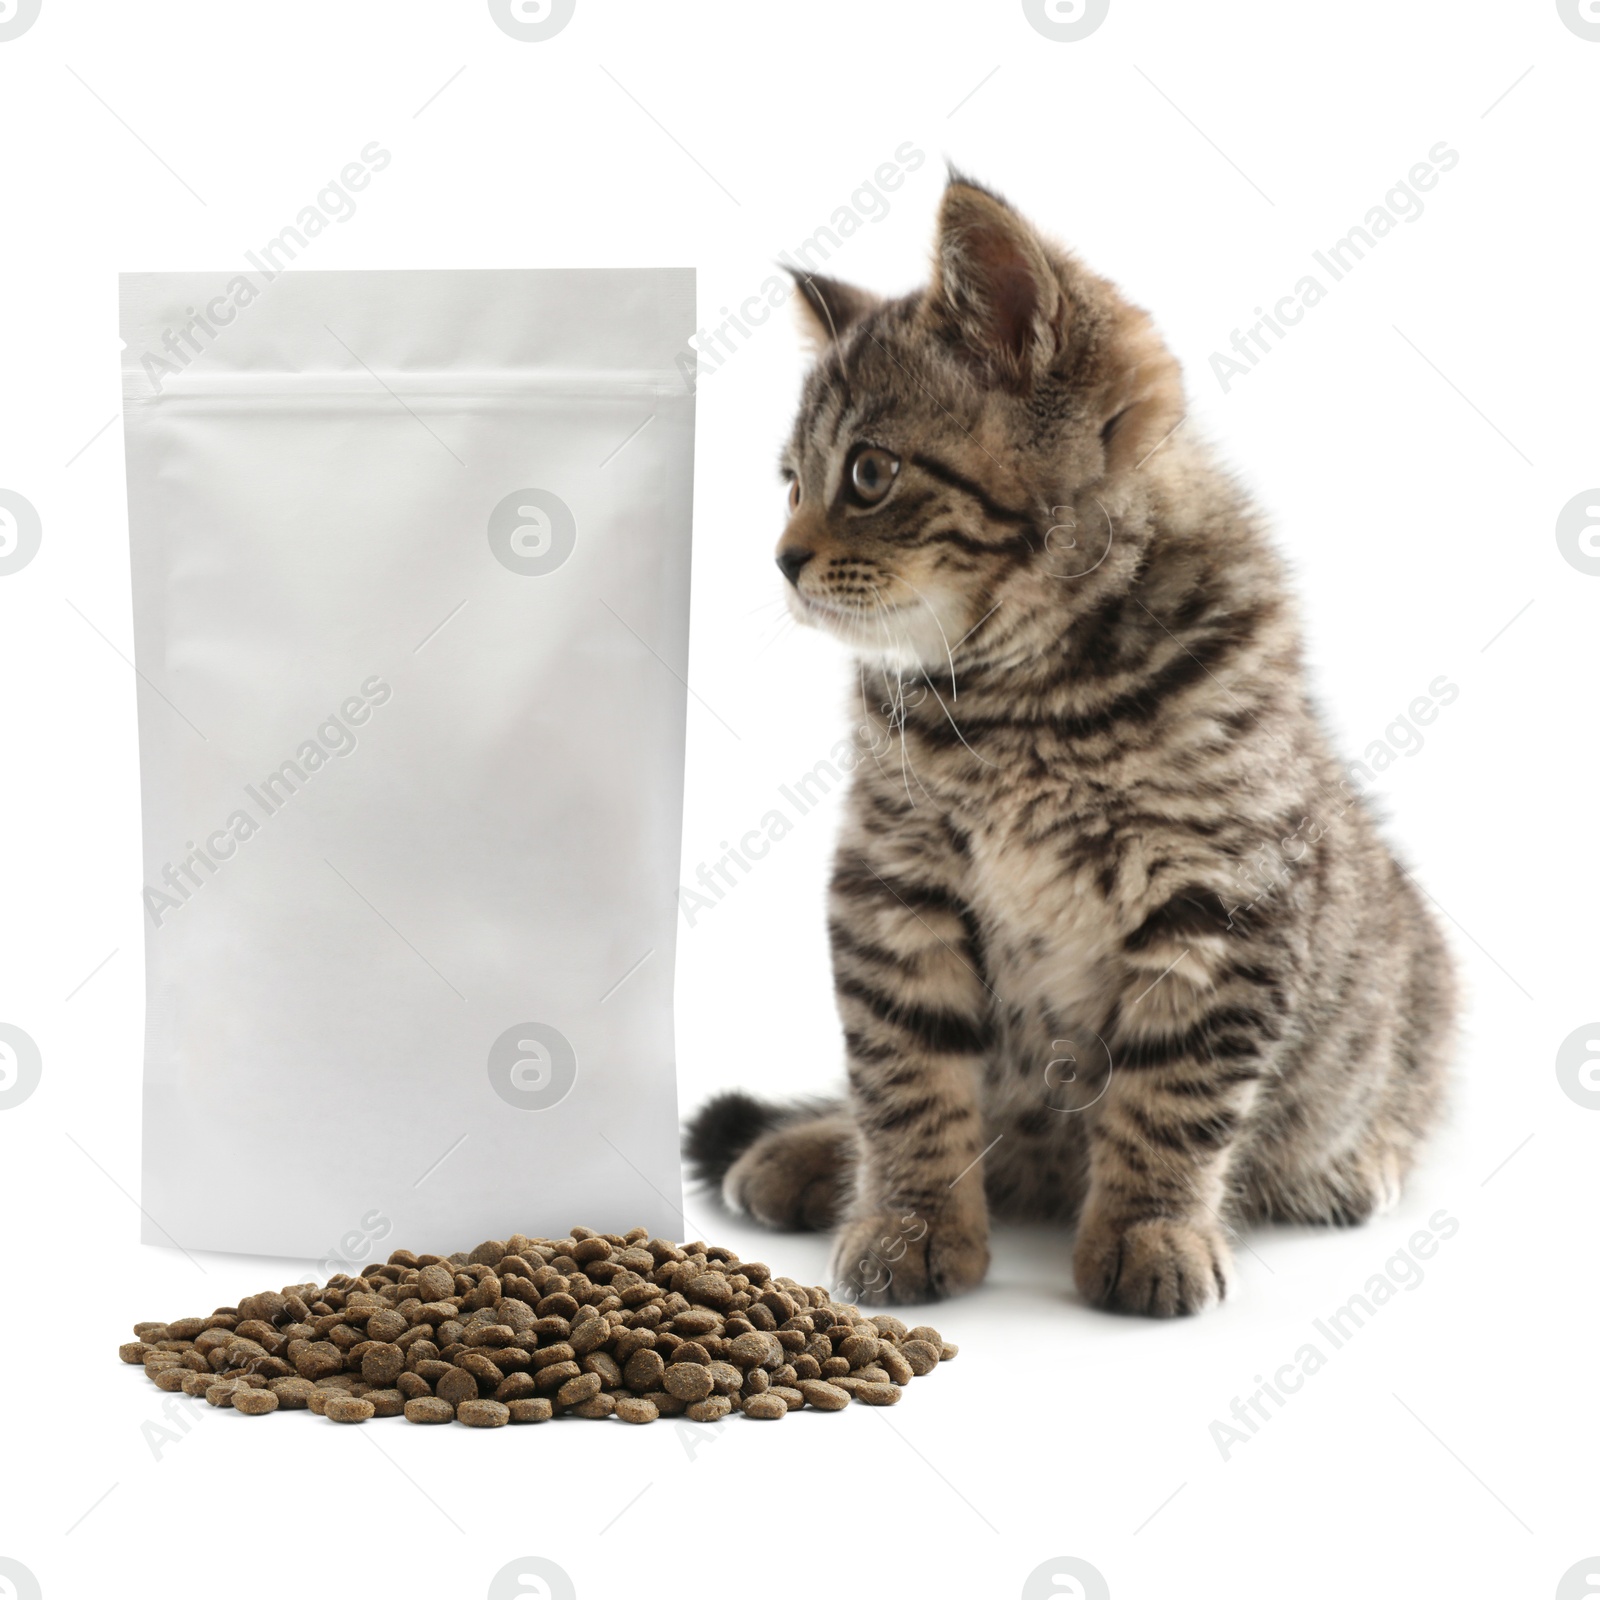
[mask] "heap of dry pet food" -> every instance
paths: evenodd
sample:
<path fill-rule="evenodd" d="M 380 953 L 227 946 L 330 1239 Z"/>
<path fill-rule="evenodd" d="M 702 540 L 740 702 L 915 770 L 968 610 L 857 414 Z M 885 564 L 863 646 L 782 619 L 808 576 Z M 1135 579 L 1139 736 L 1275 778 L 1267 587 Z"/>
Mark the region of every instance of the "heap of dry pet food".
<path fill-rule="evenodd" d="M 136 1341 L 120 1346 L 122 1361 L 141 1365 L 156 1385 L 251 1415 L 303 1407 L 340 1423 L 400 1415 L 413 1422 L 495 1427 L 567 1415 L 641 1423 L 675 1415 L 712 1422 L 737 1409 L 752 1418 L 776 1420 L 806 1405 L 822 1411 L 897 1403 L 904 1385 L 958 1353 L 932 1328 L 863 1313 L 717 1246 L 650 1239 L 642 1227 L 620 1236 L 577 1227 L 563 1240 L 515 1236 L 447 1257 L 398 1251 L 363 1275 L 263 1292 L 206 1316 L 135 1325 Z"/>

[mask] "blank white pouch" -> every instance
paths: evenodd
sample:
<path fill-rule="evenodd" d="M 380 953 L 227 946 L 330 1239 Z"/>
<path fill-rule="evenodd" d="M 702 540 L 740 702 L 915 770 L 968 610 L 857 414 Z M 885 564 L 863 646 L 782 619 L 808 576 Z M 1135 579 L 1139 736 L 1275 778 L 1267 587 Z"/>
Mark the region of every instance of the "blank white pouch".
<path fill-rule="evenodd" d="M 146 1242 L 306 1258 L 329 1271 L 355 1269 L 398 1245 L 444 1253 L 513 1231 L 559 1236 L 572 1224 L 682 1235 L 671 1005 L 684 746 L 694 406 L 677 362 L 695 325 L 691 270 L 528 270 L 124 276 L 121 319 L 142 780 L 148 999 L 143 1141 Z"/>

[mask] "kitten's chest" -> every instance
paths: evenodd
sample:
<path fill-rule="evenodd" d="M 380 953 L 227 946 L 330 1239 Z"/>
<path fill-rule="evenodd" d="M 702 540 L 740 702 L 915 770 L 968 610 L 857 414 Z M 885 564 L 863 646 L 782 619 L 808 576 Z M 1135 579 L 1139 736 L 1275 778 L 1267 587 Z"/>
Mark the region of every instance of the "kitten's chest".
<path fill-rule="evenodd" d="M 1107 893 L 1103 859 L 1096 850 L 1082 848 L 1082 840 L 1105 836 L 1106 821 L 1091 816 L 1060 834 L 1040 838 L 1036 815 L 1024 805 L 962 820 L 970 842 L 965 897 L 982 929 L 987 980 L 999 998 L 1013 1005 L 1045 1004 L 1058 1011 L 1097 1010 L 1107 988 L 1110 958 L 1120 944 L 1117 915 Z"/>

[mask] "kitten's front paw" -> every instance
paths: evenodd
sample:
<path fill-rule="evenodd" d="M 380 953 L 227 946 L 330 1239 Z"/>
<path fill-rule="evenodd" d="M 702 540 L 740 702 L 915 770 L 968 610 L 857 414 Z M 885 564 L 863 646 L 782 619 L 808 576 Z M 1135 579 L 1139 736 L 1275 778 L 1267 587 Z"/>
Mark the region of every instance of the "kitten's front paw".
<path fill-rule="evenodd" d="M 967 1292 L 982 1281 L 989 1263 L 986 1215 L 981 1211 L 948 1213 L 926 1218 L 915 1211 L 888 1211 L 873 1213 L 847 1222 L 836 1237 L 831 1273 L 835 1297 L 867 1304 L 915 1304 Z"/>
<path fill-rule="evenodd" d="M 1110 1220 L 1088 1221 L 1080 1226 L 1075 1253 L 1075 1276 L 1078 1288 L 1091 1302 L 1109 1309 L 1157 1317 L 1186 1316 L 1210 1307 L 1225 1299 L 1231 1275 L 1231 1256 L 1220 1227 L 1156 1217 L 1122 1225 Z"/>

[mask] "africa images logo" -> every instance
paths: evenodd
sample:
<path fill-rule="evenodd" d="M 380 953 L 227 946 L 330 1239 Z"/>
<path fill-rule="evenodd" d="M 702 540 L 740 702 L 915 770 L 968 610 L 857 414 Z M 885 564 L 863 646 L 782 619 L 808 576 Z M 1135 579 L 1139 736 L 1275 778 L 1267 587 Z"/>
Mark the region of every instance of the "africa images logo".
<path fill-rule="evenodd" d="M 19 38 L 30 29 L 40 16 L 42 0 L 0 0 L 0 44 Z"/>
<path fill-rule="evenodd" d="M 543 42 L 560 33 L 572 21 L 576 8 L 576 0 L 488 0 L 489 11 L 497 26 L 510 37 L 520 42 Z"/>

